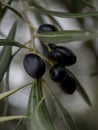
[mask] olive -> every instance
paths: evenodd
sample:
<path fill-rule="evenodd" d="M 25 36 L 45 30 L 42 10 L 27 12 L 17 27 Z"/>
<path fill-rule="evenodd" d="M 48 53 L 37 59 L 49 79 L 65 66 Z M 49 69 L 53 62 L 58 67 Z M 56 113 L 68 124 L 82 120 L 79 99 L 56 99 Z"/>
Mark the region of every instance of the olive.
<path fill-rule="evenodd" d="M 76 89 L 77 85 L 76 81 L 73 76 L 69 71 L 67 71 L 65 76 L 61 83 L 60 82 L 61 89 L 65 92 L 69 94 L 73 94 Z"/>
<path fill-rule="evenodd" d="M 61 46 L 57 46 L 53 48 L 50 53 L 50 58 L 54 60 L 58 63 L 64 66 L 69 66 L 74 64 L 75 62 L 76 64 L 76 59 L 77 61 L 75 54 L 69 49 L 65 47 Z"/>
<path fill-rule="evenodd" d="M 37 79 L 41 77 L 45 72 L 45 64 L 43 60 L 42 61 L 41 57 L 35 54 L 28 54 L 24 57 L 23 64 L 25 69 L 28 74 L 32 77 Z"/>
<path fill-rule="evenodd" d="M 58 31 L 57 27 L 53 25 L 49 24 L 42 24 L 38 29 L 38 33 L 40 33 L 51 32 Z"/>
<path fill-rule="evenodd" d="M 49 72 L 51 79 L 55 82 L 61 82 L 62 81 L 64 77 L 66 72 L 64 67 L 58 64 L 54 64 L 50 70 Z"/>

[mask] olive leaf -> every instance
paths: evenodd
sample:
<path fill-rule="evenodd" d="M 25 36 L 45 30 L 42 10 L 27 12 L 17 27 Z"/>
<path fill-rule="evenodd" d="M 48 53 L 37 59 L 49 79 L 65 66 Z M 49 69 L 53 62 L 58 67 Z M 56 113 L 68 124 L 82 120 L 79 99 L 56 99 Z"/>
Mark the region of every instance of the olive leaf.
<path fill-rule="evenodd" d="M 28 86 L 32 84 L 32 82 L 29 83 L 15 89 L 10 90 L 6 92 L 0 93 L 0 100 L 2 100 L 7 97 L 15 93 L 21 89 Z"/>
<path fill-rule="evenodd" d="M 34 7 L 34 6 L 30 8 L 40 14 L 51 15 L 52 17 L 52 15 L 57 17 L 66 18 L 79 18 L 93 16 L 98 16 L 98 11 L 93 12 L 79 13 L 70 13 L 57 11 L 53 11 L 42 8 Z"/>
<path fill-rule="evenodd" d="M 1 4 L 12 11 L 18 16 L 23 19 L 22 15 L 15 9 L 8 4 L 1 0 Z"/>
<path fill-rule="evenodd" d="M 82 97 L 90 107 L 92 104 L 90 100 L 88 95 L 79 81 L 75 75 L 71 72 L 70 72 L 75 80 L 77 84 L 77 89 L 80 94 Z"/>
<path fill-rule="evenodd" d="M 32 87 L 30 96 L 29 101 L 27 113 L 27 130 L 39 130 L 37 129 L 44 130 L 55 130 L 50 119 L 47 109 L 44 99 L 42 92 L 41 79 L 38 79 L 36 83 Z"/>
<path fill-rule="evenodd" d="M 56 19 L 52 16 L 50 15 L 48 15 L 49 18 L 52 23 L 57 27 L 58 27 L 59 30 L 63 30 L 63 29 Z"/>
<path fill-rule="evenodd" d="M 45 20 L 43 16 L 45 15 L 41 14 L 40 15 L 35 11 L 33 9 L 33 12 L 36 18 L 38 23 L 40 24 L 44 24 L 45 22 Z M 54 25 L 58 27 L 58 28 L 62 30 L 62 28 L 58 22 L 53 16 L 49 15 L 47 15 L 47 16 Z M 38 7 L 39 6 L 39 2 L 37 1 L 33 1 L 33 4 L 37 6 Z M 40 8 L 41 8 L 41 7 L 40 6 Z"/>
<path fill-rule="evenodd" d="M 61 5 L 65 6 L 65 9 L 66 7 L 69 11 L 75 13 L 73 12 L 77 13 L 75 12 L 81 12 L 84 8 L 88 6 L 88 7 L 92 8 L 93 7 L 89 6 L 90 5 L 86 3 L 90 3 L 93 1 L 91 0 L 84 0 L 87 2 L 85 3 L 81 0 L 65 0 L 67 1 L 63 0 L 59 0 L 60 4 L 63 4 Z"/>
<path fill-rule="evenodd" d="M 7 46 L 3 47 L 3 48 L 0 54 L 0 81 L 1 81 L 10 64 L 12 59 L 12 47 L 10 46 Z M 17 22 L 15 22 L 11 29 L 7 38 L 7 39 L 12 40 L 15 38 L 15 34 L 17 25 Z"/>
<path fill-rule="evenodd" d="M 38 33 L 38 38 L 39 36 L 40 41 L 44 42 L 53 43 L 68 42 L 79 41 L 83 41 L 93 39 L 98 37 L 98 33 L 96 32 L 85 31 L 79 30 L 67 30 L 65 31 L 66 30 L 62 31 L 50 32 L 45 33 L 47 32 L 39 34 Z"/>
<path fill-rule="evenodd" d="M 65 125 L 68 130 L 78 130 L 78 129 L 70 114 L 68 112 L 63 106 L 53 93 L 52 93 L 50 89 L 46 84 L 45 87 L 46 89 L 53 101 L 53 103 L 57 111 L 61 117 L 59 118 L 62 118 L 65 124 Z"/>
<path fill-rule="evenodd" d="M 26 118 L 26 116 L 2 116 L 4 117 L 0 117 L 0 123 L 3 122 L 14 120 L 19 119 Z"/>
<path fill-rule="evenodd" d="M 80 83 L 76 78 L 75 76 L 75 78 L 77 82 L 78 88 L 77 89 L 80 94 L 82 97 L 90 107 L 92 104 L 90 100 L 88 95 L 81 84 Z"/>
<path fill-rule="evenodd" d="M 94 9 L 96 8 L 94 6 L 90 1 L 86 0 L 82 0 L 80 1 L 89 7 L 93 8 Z"/>
<path fill-rule="evenodd" d="M 58 98 L 55 98 L 56 104 L 57 102 L 57 107 L 56 107 L 58 112 L 62 115 L 61 116 L 65 123 L 66 127 L 70 130 L 78 130 L 78 129 L 74 121 L 71 116 L 68 112 L 63 106 L 57 99 Z"/>
<path fill-rule="evenodd" d="M 2 5 L 0 0 L 0 23 L 1 21 L 1 20 L 5 14 L 7 10 L 7 8 L 5 7 L 2 8 Z M 11 0 L 7 2 L 9 3 L 7 4 L 11 4 L 12 0 Z"/>
<path fill-rule="evenodd" d="M 28 48 L 26 46 L 16 41 L 9 39 L 0 39 L 0 46 L 5 46 L 9 45 L 10 46 L 14 46 L 22 48 Z"/>
<path fill-rule="evenodd" d="M 1 52 L 0 55 L 0 81 L 1 81 L 4 75 L 8 68 L 12 58 L 11 53 L 12 55 L 11 50 L 11 48 L 9 47 L 4 47 Z"/>

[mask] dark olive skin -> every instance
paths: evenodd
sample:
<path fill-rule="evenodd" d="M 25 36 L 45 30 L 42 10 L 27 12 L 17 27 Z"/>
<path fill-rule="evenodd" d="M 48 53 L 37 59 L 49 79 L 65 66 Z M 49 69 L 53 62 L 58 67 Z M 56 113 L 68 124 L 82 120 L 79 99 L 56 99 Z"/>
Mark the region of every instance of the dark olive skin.
<path fill-rule="evenodd" d="M 56 65 L 53 65 L 49 72 L 51 79 L 55 82 L 61 82 L 65 76 L 66 72 L 64 67 L 58 64 L 54 64 Z"/>
<path fill-rule="evenodd" d="M 53 25 L 49 24 L 42 24 L 38 29 L 38 33 L 40 33 L 51 32 L 58 31 L 57 27 Z"/>
<path fill-rule="evenodd" d="M 74 53 L 69 49 L 65 47 L 61 46 L 57 46 L 53 48 L 50 53 L 50 58 L 54 60 L 58 63 L 64 66 L 70 66 L 76 63 L 77 58 L 76 57 Z"/>
<path fill-rule="evenodd" d="M 73 94 L 75 91 L 77 87 L 77 85 L 76 81 L 73 76 L 68 70 L 66 73 L 66 75 L 60 84 L 61 89 L 65 92 L 69 94 Z"/>
<path fill-rule="evenodd" d="M 45 63 L 44 62 L 38 55 L 34 54 L 28 54 L 24 57 L 23 64 L 25 69 L 28 74 L 32 77 L 36 79 L 41 78 L 39 77 L 43 77 L 42 76 L 45 72 Z"/>

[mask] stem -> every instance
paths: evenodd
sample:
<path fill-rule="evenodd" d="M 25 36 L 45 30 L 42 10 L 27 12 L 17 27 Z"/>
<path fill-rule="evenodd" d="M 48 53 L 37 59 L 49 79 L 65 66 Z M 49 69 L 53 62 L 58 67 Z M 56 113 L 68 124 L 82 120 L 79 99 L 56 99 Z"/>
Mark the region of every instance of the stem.
<path fill-rule="evenodd" d="M 36 29 L 32 24 L 28 17 L 27 12 L 29 8 L 29 4 L 28 6 L 27 3 L 23 0 L 19 0 L 20 4 L 23 8 L 23 13 L 22 13 L 25 21 L 28 25 L 30 30 L 31 39 L 31 43 L 33 43 L 33 47 L 35 50 L 35 45 L 34 41 L 35 37 Z"/>

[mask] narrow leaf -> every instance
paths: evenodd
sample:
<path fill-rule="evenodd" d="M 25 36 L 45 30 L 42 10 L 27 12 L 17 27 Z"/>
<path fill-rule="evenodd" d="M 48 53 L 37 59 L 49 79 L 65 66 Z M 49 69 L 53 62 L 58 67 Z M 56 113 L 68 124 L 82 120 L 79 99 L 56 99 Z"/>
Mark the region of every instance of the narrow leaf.
<path fill-rule="evenodd" d="M 7 6 L 3 7 L 0 11 L 0 23 L 3 17 L 7 11 L 8 8 L 5 7 Z M 9 0 L 8 3 L 9 6 L 13 0 Z M 0 5 L 2 6 L 1 2 Z"/>
<path fill-rule="evenodd" d="M 29 103 L 27 117 L 27 123 L 28 121 L 27 126 L 28 130 L 34 130 L 32 129 L 36 130 L 40 129 L 41 130 L 55 130 L 50 119 L 47 109 L 46 105 L 44 101 L 42 91 L 41 80 L 39 80 L 41 79 L 37 80 L 37 82 L 35 86 L 33 86 L 33 90 L 34 89 L 32 92 L 34 93 L 31 94 Z"/>
<path fill-rule="evenodd" d="M 80 94 L 82 97 L 90 107 L 92 104 L 87 93 L 86 92 L 83 87 L 77 79 L 76 79 L 78 87 L 77 89 Z"/>
<path fill-rule="evenodd" d="M 57 111 L 63 120 L 67 129 L 70 130 L 77 130 L 77 128 L 72 118 L 68 112 L 58 100 L 56 97 L 51 91 L 47 85 L 46 87 L 45 87 L 51 97 L 53 101 L 53 103 Z"/>
<path fill-rule="evenodd" d="M 31 9 L 32 9 L 40 14 L 52 15 L 55 16 L 65 18 L 78 18 L 85 17 L 94 16 L 98 16 L 98 11 L 93 12 L 79 13 L 69 13 L 65 12 L 53 11 L 45 9 L 35 7 L 31 7 Z"/>
<path fill-rule="evenodd" d="M 28 86 L 32 84 L 32 82 L 27 84 L 26 84 L 18 88 L 11 90 L 10 90 L 6 92 L 0 93 L 0 100 L 2 100 L 7 97 L 15 93 L 21 89 Z"/>
<path fill-rule="evenodd" d="M 0 81 L 1 81 L 10 64 L 12 59 L 12 47 L 10 46 L 7 46 L 3 47 L 3 48 L 0 54 Z M 15 38 L 15 34 L 17 25 L 17 22 L 15 22 L 11 29 L 7 38 L 7 39 L 11 39 L 10 40 Z"/>
<path fill-rule="evenodd" d="M 39 120 L 42 125 L 43 125 L 45 130 L 54 130 L 54 128 L 50 118 L 49 115 L 45 102 L 43 99 L 43 95 L 42 90 L 41 80 L 37 80 L 36 95 L 37 93 L 38 97 L 37 100 L 38 98 L 38 102 L 37 106 L 38 110 L 36 109 L 35 108 L 35 118 Z M 37 113 L 36 111 L 37 110 Z"/>
<path fill-rule="evenodd" d="M 11 48 L 9 47 L 4 47 L 2 50 L 1 54 L 0 52 L 0 81 L 1 81 L 4 75 L 8 68 L 12 58 L 11 53 L 12 55 Z"/>
<path fill-rule="evenodd" d="M 41 41 L 51 43 L 55 43 L 66 42 L 81 41 L 93 39 L 98 37 L 98 33 L 96 32 L 92 32 L 77 30 L 68 30 L 64 31 L 60 31 L 54 32 L 50 32 L 38 34 L 38 36 L 40 40 Z"/>
<path fill-rule="evenodd" d="M 95 9 L 94 5 L 92 5 L 94 4 L 89 1 L 85 0 L 81 0 L 81 2 L 82 2 L 89 7 L 93 8 L 94 9 Z"/>
<path fill-rule="evenodd" d="M 8 39 L 0 39 L 0 46 L 6 46 L 7 45 L 12 46 L 16 46 L 22 48 L 27 48 L 27 47 L 16 41 Z"/>
<path fill-rule="evenodd" d="M 9 121 L 13 120 L 20 119 L 24 118 L 25 120 L 26 116 L 3 116 L 5 117 L 0 117 L 0 123 L 3 122 Z"/>
<path fill-rule="evenodd" d="M 58 20 L 56 20 L 53 16 L 49 15 L 48 16 L 49 18 L 54 25 L 60 29 L 58 30 L 63 30 L 63 29 L 59 23 Z"/>
<path fill-rule="evenodd" d="M 77 83 L 77 89 L 80 94 L 82 97 L 86 102 L 90 107 L 92 105 L 88 95 L 81 84 L 80 83 L 78 79 L 77 79 L 75 75 L 74 75 L 70 72 L 76 81 Z"/>
<path fill-rule="evenodd" d="M 75 123 L 72 118 L 68 112 L 59 101 L 55 98 L 57 105 L 57 107 L 56 108 L 61 115 L 61 116 L 64 121 L 66 125 L 69 130 L 78 130 L 75 124 Z"/>
<path fill-rule="evenodd" d="M 15 9 L 8 4 L 3 1 L 1 1 L 1 4 L 6 7 L 12 11 L 18 16 L 23 19 L 22 15 Z"/>

